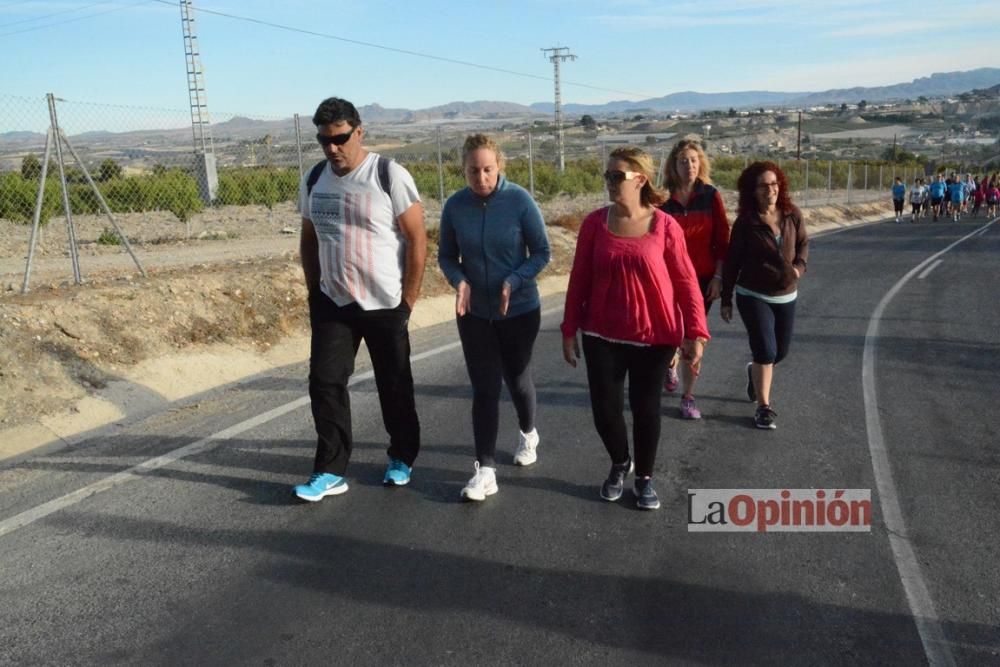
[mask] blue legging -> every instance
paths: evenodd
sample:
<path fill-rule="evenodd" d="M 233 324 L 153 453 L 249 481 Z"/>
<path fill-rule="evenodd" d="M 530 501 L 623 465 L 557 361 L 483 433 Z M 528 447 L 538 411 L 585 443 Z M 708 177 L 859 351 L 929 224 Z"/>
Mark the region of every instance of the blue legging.
<path fill-rule="evenodd" d="M 759 364 L 776 364 L 786 357 L 790 344 L 794 325 L 795 301 L 781 304 L 767 303 L 755 297 L 737 294 L 736 299 L 737 308 L 747 330 L 753 361 Z"/>

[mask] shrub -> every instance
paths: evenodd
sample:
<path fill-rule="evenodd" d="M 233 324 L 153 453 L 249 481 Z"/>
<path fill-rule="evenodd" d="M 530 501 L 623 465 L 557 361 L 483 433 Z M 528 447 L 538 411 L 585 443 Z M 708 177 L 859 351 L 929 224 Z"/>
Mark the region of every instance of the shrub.
<path fill-rule="evenodd" d="M 95 242 L 99 245 L 112 246 L 122 245 L 122 241 L 117 232 L 109 228 L 105 227 Z"/>

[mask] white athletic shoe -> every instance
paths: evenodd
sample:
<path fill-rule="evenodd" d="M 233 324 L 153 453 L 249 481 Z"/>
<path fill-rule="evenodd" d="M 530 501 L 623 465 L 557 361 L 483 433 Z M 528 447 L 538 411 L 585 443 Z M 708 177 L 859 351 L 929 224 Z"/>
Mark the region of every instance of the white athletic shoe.
<path fill-rule="evenodd" d="M 474 464 L 476 472 L 461 492 L 462 498 L 474 501 L 483 501 L 487 496 L 495 494 L 499 491 L 496 481 L 495 469 L 491 467 L 481 467 L 477 460 Z"/>
<path fill-rule="evenodd" d="M 527 466 L 536 462 L 537 458 L 537 454 L 536 450 L 539 442 L 539 437 L 536 429 L 532 429 L 530 433 L 520 433 L 518 446 L 514 455 L 514 465 Z"/>

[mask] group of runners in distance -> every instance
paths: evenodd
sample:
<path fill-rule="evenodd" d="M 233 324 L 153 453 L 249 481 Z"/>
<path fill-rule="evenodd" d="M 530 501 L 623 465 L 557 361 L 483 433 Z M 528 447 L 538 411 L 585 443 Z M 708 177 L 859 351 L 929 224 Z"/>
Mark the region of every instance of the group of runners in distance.
<path fill-rule="evenodd" d="M 678 141 L 658 175 L 651 156 L 636 146 L 611 151 L 603 176 L 610 202 L 583 219 L 567 288 L 561 330 L 563 359 L 574 369 L 583 353 L 593 423 L 610 460 L 610 470 L 598 492 L 607 502 L 621 499 L 628 475 L 634 471 L 634 498 L 637 508 L 651 510 L 661 506 L 652 479 L 660 436 L 662 395 L 680 389 L 681 418 L 701 419 L 694 392 L 710 336 L 706 317 L 713 301 L 719 300 L 722 321 L 731 322 L 734 302 L 746 329 L 751 360 L 746 366 L 746 397 L 755 404 L 752 425 L 768 431 L 777 425 L 770 397 L 776 365 L 789 354 L 799 283 L 807 268 L 809 240 L 799 209 L 792 203 L 787 179 L 777 163 L 754 161 L 738 176 L 738 216 L 730 229 L 723 200 L 711 181 L 709 159 L 696 139 Z M 385 486 L 408 485 L 422 443 L 410 362 L 409 318 L 418 298 L 427 254 L 423 208 L 412 177 L 404 167 L 364 148 L 362 120 L 353 104 L 340 98 L 327 98 L 312 117 L 325 158 L 302 177 L 299 200 L 302 224 L 300 251 L 307 289 L 311 330 L 309 391 L 318 444 L 310 480 L 293 488 L 296 497 L 312 502 L 348 491 L 346 473 L 353 446 L 349 384 L 361 341 L 368 348 L 389 446 Z M 498 492 L 496 455 L 502 385 L 508 386 L 519 426 L 512 463 L 523 467 L 537 462 L 540 441 L 531 360 L 540 327 L 541 303 L 536 279 L 551 257 L 543 216 L 529 193 L 504 177 L 504 154 L 492 137 L 476 134 L 467 137 L 461 154 L 466 186 L 444 202 L 440 224 L 437 264 L 455 291 L 455 316 L 472 394 L 473 475 L 461 491 L 461 498 L 479 502 Z M 626 397 L 632 412 L 631 446 L 625 416 Z"/>
<path fill-rule="evenodd" d="M 933 215 L 933 221 L 948 217 L 957 222 L 962 215 L 968 214 L 972 217 L 977 217 L 985 210 L 986 217 L 991 218 L 995 216 L 1000 208 L 1000 173 L 986 174 L 979 177 L 967 172 L 963 178 L 953 171 L 946 179 L 945 172 L 940 172 L 926 183 L 923 177 L 916 178 L 909 191 L 909 202 L 911 207 L 910 222 Z M 897 224 L 903 222 L 906 197 L 906 187 L 901 178 L 897 176 L 891 190 Z"/>

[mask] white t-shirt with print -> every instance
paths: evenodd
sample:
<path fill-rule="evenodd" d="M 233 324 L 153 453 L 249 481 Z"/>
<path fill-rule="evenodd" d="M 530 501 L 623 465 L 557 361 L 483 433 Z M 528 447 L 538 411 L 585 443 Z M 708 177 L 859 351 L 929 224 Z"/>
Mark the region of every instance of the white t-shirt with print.
<path fill-rule="evenodd" d="M 394 162 L 389 163 L 391 197 L 382 190 L 378 178 L 376 153 L 370 152 L 359 166 L 344 176 L 337 176 L 327 163 L 309 196 L 306 189 L 307 171 L 300 183 L 299 211 L 312 222 L 318 238 L 321 273 L 321 290 L 338 305 L 344 306 L 356 301 L 364 310 L 396 308 L 402 300 L 402 284 L 405 256 L 405 241 L 396 219 L 420 199 L 413 178 L 405 168 Z"/>

